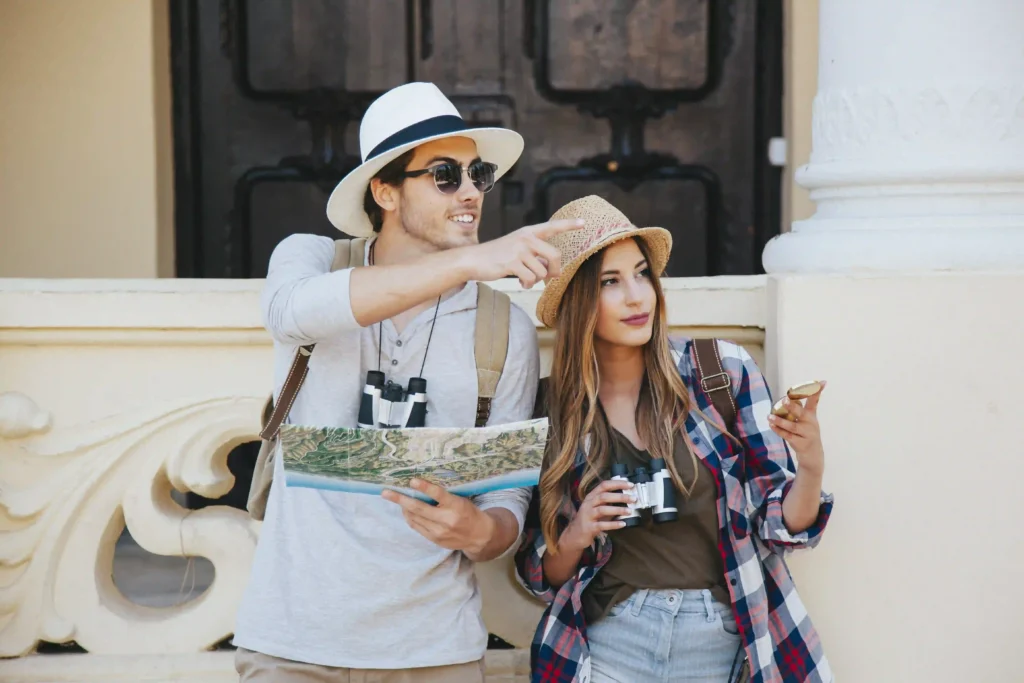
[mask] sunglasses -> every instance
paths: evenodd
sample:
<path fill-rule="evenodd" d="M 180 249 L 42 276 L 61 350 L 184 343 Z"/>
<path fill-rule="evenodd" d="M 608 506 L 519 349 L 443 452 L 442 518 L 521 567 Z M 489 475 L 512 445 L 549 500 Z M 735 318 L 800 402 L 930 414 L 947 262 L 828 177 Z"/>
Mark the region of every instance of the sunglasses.
<path fill-rule="evenodd" d="M 401 177 L 416 177 L 427 174 L 432 174 L 436 188 L 443 194 L 454 194 L 461 187 L 463 167 L 459 164 L 454 162 L 446 162 L 424 169 L 404 172 Z M 470 180 L 476 189 L 482 193 L 488 193 L 495 185 L 495 173 L 497 168 L 495 164 L 478 160 L 471 163 L 466 170 Z"/>

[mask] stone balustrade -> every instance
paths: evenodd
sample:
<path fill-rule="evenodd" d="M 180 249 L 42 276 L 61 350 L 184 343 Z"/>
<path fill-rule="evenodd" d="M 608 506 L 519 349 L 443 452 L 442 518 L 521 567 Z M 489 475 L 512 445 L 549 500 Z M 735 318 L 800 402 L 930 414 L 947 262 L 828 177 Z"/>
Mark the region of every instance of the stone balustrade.
<path fill-rule="evenodd" d="M 259 281 L 160 281 L 0 280 L 0 656 L 14 658 L 0 663 L 0 681 L 235 681 L 228 642 L 260 528 L 242 510 L 220 505 L 191 510 L 181 504 L 185 492 L 218 499 L 235 484 L 225 460 L 234 446 L 257 439 L 260 411 L 271 385 L 270 341 L 259 320 Z M 760 276 L 665 281 L 671 328 L 681 334 L 727 337 L 745 345 L 764 366 L 765 282 Z M 528 645 L 542 607 L 514 585 L 508 559 L 479 567 L 487 626 L 518 649 L 488 652 L 490 680 L 524 680 Z M 126 528 L 140 548 L 156 556 L 206 559 L 213 571 L 199 586 L 183 586 L 183 600 L 162 607 L 115 584 L 115 553 Z M 524 291 L 506 280 L 496 284 L 532 315 L 539 291 Z M 39 654 L 40 644 L 73 643 L 80 647 L 69 654 Z M 549 363 L 550 331 L 540 330 L 544 373 Z"/>

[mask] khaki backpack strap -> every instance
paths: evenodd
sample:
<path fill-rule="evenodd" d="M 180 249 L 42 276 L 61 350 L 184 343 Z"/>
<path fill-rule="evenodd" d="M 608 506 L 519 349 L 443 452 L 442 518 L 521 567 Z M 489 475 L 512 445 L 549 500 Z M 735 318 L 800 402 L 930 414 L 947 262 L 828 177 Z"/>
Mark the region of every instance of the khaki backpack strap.
<path fill-rule="evenodd" d="M 287 416 L 308 371 L 309 358 L 316 345 L 310 345 L 299 347 L 277 401 L 269 418 L 259 436 L 265 440 L 270 440 L 276 437 L 279 429 Z"/>
<path fill-rule="evenodd" d="M 697 362 L 698 380 L 701 389 L 709 399 L 722 418 L 728 431 L 734 433 L 738 410 L 731 389 L 731 376 L 723 370 L 716 339 L 693 339 Z"/>
<path fill-rule="evenodd" d="M 474 347 L 478 380 L 478 399 L 475 427 L 485 426 L 490 416 L 491 406 L 505 362 L 508 350 L 511 301 L 507 294 L 496 291 L 482 283 L 478 283 L 478 293 Z"/>
<path fill-rule="evenodd" d="M 339 239 L 335 240 L 335 255 L 331 270 L 335 271 L 350 268 L 360 267 L 364 265 L 365 261 L 365 252 L 366 238 L 357 238 L 353 239 Z"/>

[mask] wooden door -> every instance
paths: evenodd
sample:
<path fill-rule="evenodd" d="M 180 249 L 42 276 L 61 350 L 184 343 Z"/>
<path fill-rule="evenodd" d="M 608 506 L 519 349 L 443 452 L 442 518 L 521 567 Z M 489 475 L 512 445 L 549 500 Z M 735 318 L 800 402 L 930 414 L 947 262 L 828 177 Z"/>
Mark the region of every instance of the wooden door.
<path fill-rule="evenodd" d="M 358 162 L 358 121 L 367 104 L 386 89 L 411 80 L 432 80 L 448 93 L 467 119 L 479 125 L 502 124 L 520 131 L 526 139 L 525 155 L 484 202 L 482 241 L 545 218 L 566 201 L 595 192 L 614 202 L 637 224 L 665 226 L 676 237 L 669 276 L 759 273 L 763 243 L 779 230 L 779 171 L 766 162 L 767 139 L 781 132 L 781 0 L 317 0 L 184 0 L 172 4 L 178 275 L 185 277 L 263 277 L 272 248 L 294 231 L 338 236 L 325 217 L 326 198 L 336 182 Z"/>

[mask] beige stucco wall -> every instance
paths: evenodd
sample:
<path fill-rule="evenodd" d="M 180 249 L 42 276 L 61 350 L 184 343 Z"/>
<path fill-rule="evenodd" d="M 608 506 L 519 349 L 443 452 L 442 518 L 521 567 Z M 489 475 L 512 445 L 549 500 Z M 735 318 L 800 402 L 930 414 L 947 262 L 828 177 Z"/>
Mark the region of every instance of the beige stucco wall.
<path fill-rule="evenodd" d="M 829 528 L 817 550 L 793 555 L 789 563 L 841 683 L 980 683 L 1023 680 L 1017 651 L 1022 631 L 1019 615 L 1024 608 L 1019 578 L 1024 555 L 1019 520 L 1020 481 L 1024 471 L 1020 442 L 1019 393 L 1024 371 L 1019 363 L 1003 362 L 993 371 L 991 354 L 968 352 L 974 348 L 1015 349 L 1024 331 L 1020 315 L 1007 315 L 1008 305 L 1024 296 L 1024 274 L 950 273 L 923 274 L 770 276 L 768 280 L 768 335 L 780 387 L 812 376 L 829 380 L 819 411 L 827 459 L 824 487 L 837 497 Z"/>
<path fill-rule="evenodd" d="M 174 276 L 169 62 L 166 0 L 3 0 L 0 4 L 0 277 L 149 277 Z"/>
<path fill-rule="evenodd" d="M 811 117 L 813 100 L 817 90 L 818 48 L 818 0 L 786 0 L 785 9 L 784 62 L 784 134 L 788 142 L 787 163 L 783 177 L 782 228 L 786 232 L 793 221 L 809 218 L 814 212 L 814 204 L 809 200 L 808 192 L 793 181 L 795 170 L 808 162 L 811 150 Z"/>

